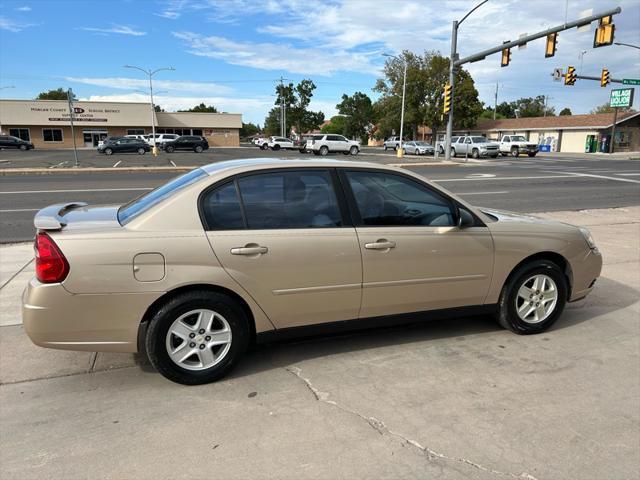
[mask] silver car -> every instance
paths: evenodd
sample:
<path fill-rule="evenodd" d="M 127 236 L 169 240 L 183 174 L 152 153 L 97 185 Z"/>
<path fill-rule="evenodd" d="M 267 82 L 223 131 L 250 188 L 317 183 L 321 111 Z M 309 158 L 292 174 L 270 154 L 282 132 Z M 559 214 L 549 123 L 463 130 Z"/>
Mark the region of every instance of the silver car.
<path fill-rule="evenodd" d="M 434 148 L 429 143 L 421 141 L 411 141 L 403 143 L 404 154 L 424 155 L 434 155 Z"/>

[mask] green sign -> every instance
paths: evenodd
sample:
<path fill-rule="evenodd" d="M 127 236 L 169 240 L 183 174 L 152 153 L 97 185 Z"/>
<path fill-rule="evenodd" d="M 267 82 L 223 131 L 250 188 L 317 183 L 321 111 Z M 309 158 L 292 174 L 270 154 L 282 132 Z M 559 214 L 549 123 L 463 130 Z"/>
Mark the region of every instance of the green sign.
<path fill-rule="evenodd" d="M 640 79 L 623 79 L 623 81 L 622 83 L 626 85 L 640 85 Z"/>
<path fill-rule="evenodd" d="M 610 100 L 610 107 L 622 107 L 624 108 L 631 107 L 633 103 L 633 98 L 634 88 L 626 88 L 624 89 L 615 89 L 611 91 Z"/>

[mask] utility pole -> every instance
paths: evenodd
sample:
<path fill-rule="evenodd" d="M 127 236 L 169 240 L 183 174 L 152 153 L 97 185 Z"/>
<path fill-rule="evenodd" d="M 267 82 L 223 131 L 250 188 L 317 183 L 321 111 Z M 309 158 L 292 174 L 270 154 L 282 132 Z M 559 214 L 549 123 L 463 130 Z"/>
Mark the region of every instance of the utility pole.
<path fill-rule="evenodd" d="M 613 121 L 611 137 L 609 147 L 609 153 L 613 153 L 614 151 L 614 147 L 615 133 L 618 114 L 618 107 L 614 107 L 614 117 Z"/>
<path fill-rule="evenodd" d="M 498 82 L 496 82 L 496 86 L 494 99 L 494 103 L 493 120 L 496 120 L 497 103 L 498 97 Z"/>
<path fill-rule="evenodd" d="M 454 64 L 458 60 L 457 47 L 457 33 L 459 24 L 457 20 L 454 20 L 452 24 L 451 54 L 450 58 L 449 79 L 449 84 L 451 91 L 451 97 L 452 99 L 447 121 L 445 144 L 445 161 L 449 161 L 451 157 L 451 140 L 453 128 L 454 99 L 454 79 L 455 75 Z"/>
<path fill-rule="evenodd" d="M 70 121 L 71 133 L 73 141 L 74 154 L 75 162 L 74 167 L 79 167 L 78 159 L 76 141 L 73 119 L 74 114 L 73 99 L 73 93 L 70 87 L 67 92 L 68 107 L 70 114 Z"/>

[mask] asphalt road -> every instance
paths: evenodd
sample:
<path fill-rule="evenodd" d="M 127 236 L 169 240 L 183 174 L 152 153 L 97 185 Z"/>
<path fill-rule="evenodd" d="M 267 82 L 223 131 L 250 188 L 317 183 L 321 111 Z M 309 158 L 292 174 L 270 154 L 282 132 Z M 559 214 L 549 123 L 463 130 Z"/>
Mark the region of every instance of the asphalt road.
<path fill-rule="evenodd" d="M 535 212 L 591 209 L 640 205 L 640 160 L 538 157 L 502 158 L 492 161 L 469 162 L 463 165 L 439 166 L 420 166 L 412 163 L 425 162 L 425 158 L 407 157 L 402 161 L 377 149 L 374 154 L 364 152 L 356 157 L 337 157 L 384 163 L 404 162 L 405 167 L 433 180 L 477 205 L 523 212 Z M 34 233 L 32 220 L 36 211 L 50 204 L 71 201 L 83 201 L 91 204 L 112 203 L 123 203 L 173 177 L 176 173 L 132 172 L 118 172 L 117 168 L 107 173 L 86 173 L 39 175 L 5 175 L 0 178 L 0 243 L 30 240 Z M 238 149 L 221 149 L 209 154 L 180 153 L 173 156 L 165 154 L 152 161 L 165 162 L 169 156 L 179 165 L 197 165 L 234 158 L 269 156 L 300 157 L 298 152 L 262 152 L 256 149 L 242 148 Z M 43 152 L 25 152 L 36 157 L 41 166 L 46 161 L 55 164 L 70 156 L 71 152 Z M 150 161 L 151 156 L 121 155 L 109 157 L 109 162 L 126 161 Z M 18 158 L 23 152 L 2 152 L 0 163 L 9 158 Z M 96 152 L 83 152 L 95 156 Z M 102 161 L 107 157 L 98 157 Z"/>

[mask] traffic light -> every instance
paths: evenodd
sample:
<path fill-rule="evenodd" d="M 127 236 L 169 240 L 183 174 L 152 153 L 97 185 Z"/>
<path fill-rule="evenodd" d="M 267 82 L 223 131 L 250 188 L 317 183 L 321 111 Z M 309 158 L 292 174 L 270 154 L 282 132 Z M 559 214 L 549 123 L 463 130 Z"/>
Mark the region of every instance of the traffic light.
<path fill-rule="evenodd" d="M 601 77 L 600 81 L 601 87 L 606 87 L 610 82 L 610 73 L 607 68 L 603 68 L 601 73 Z"/>
<path fill-rule="evenodd" d="M 552 33 L 547 35 L 546 40 L 545 58 L 553 57 L 555 55 L 557 47 L 557 33 Z"/>
<path fill-rule="evenodd" d="M 604 17 L 599 20 L 599 26 L 596 28 L 594 36 L 593 48 L 610 45 L 613 43 L 614 37 L 615 26 L 612 22 L 612 16 L 610 15 L 605 17 Z"/>
<path fill-rule="evenodd" d="M 510 48 L 507 48 L 502 50 L 501 63 L 501 67 L 505 67 L 509 65 L 511 59 L 511 55 Z M 502 43 L 509 43 L 509 41 L 506 41 Z"/>
<path fill-rule="evenodd" d="M 444 114 L 448 114 L 450 112 L 451 108 L 452 96 L 452 92 L 451 85 L 449 84 L 445 84 L 444 89 L 444 93 L 443 112 Z"/>
<path fill-rule="evenodd" d="M 576 67 L 570 66 L 567 68 L 567 72 L 565 75 L 565 79 L 564 84 L 567 85 L 574 85 L 576 81 L 576 77 L 575 68 Z"/>

